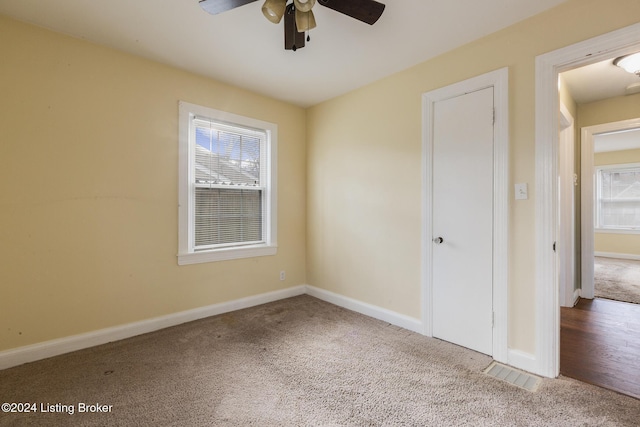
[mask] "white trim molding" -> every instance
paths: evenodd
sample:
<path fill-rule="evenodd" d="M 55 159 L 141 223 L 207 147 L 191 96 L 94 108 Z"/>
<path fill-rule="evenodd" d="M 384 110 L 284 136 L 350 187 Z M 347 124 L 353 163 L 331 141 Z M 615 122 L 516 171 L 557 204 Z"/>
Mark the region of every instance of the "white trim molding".
<path fill-rule="evenodd" d="M 43 359 L 139 335 L 200 319 L 267 303 L 295 296 L 306 294 L 306 287 L 302 285 L 281 290 L 261 294 L 235 300 L 171 314 L 141 321 L 62 338 L 8 350 L 0 352 L 0 370 Z"/>
<path fill-rule="evenodd" d="M 418 319 L 408 316 L 386 309 L 344 296 L 336 293 L 312 286 L 306 284 L 306 293 L 311 296 L 341 307 L 391 324 L 418 333 L 422 333 L 423 327 L 422 322 Z"/>
<path fill-rule="evenodd" d="M 524 371 L 535 373 L 536 371 L 536 360 L 534 354 L 524 352 L 519 350 L 509 349 L 508 358 L 508 365 L 515 367 Z"/>
<path fill-rule="evenodd" d="M 536 328 L 536 366 L 535 373 L 548 377 L 556 377 L 559 373 L 559 342 L 560 316 L 558 273 L 564 267 L 556 265 L 556 254 L 552 248 L 557 236 L 558 195 L 557 188 L 558 165 L 559 111 L 558 80 L 559 73 L 582 66 L 631 53 L 640 49 L 640 23 L 536 57 L 536 123 L 535 127 L 536 213 L 536 274 L 535 278 L 536 296 L 535 308 Z"/>
<path fill-rule="evenodd" d="M 493 192 L 494 196 L 493 241 L 493 304 L 494 318 L 493 341 L 493 359 L 507 364 L 508 352 L 508 280 L 509 168 L 508 68 L 503 68 L 449 86 L 422 94 L 423 114 L 423 139 L 422 158 L 423 190 L 422 253 L 422 294 L 421 298 L 423 334 L 432 336 L 432 248 L 431 242 L 432 228 L 432 151 L 433 107 L 435 102 L 493 86 L 495 115 L 494 132 L 494 169 Z"/>
<path fill-rule="evenodd" d="M 271 256 L 277 254 L 277 154 L 278 128 L 276 124 L 179 100 L 178 107 L 179 130 L 178 199 L 178 265 L 184 265 L 262 256 Z M 256 136 L 260 135 L 262 153 L 260 163 L 261 174 L 260 183 L 263 195 L 262 201 L 263 227 L 263 241 L 245 245 L 238 243 L 233 246 L 223 246 L 202 250 L 196 250 L 195 241 L 195 170 L 196 148 L 194 118 L 204 119 L 235 130 L 239 128 L 245 133 Z"/>
<path fill-rule="evenodd" d="M 196 320 L 296 296 L 306 294 L 330 303 L 420 334 L 423 330 L 423 325 L 419 319 L 408 316 L 309 285 L 298 286 L 189 310 L 145 320 L 48 341 L 0 352 L 0 370 L 43 359 L 128 338 Z"/>
<path fill-rule="evenodd" d="M 636 254 L 612 253 L 614 252 L 595 252 L 594 255 L 598 257 L 613 258 L 619 259 L 636 260 L 640 260 L 640 255 Z"/>
<path fill-rule="evenodd" d="M 194 309 L 127 324 L 62 338 L 0 352 L 0 370 L 111 342 L 128 338 L 204 318 L 306 294 L 335 305 L 419 334 L 423 334 L 424 326 L 422 320 L 309 285 L 300 285 L 293 287 Z M 508 360 L 501 362 L 526 371 L 535 372 L 535 356 L 518 350 L 508 349 Z"/>
<path fill-rule="evenodd" d="M 581 209 L 581 217 L 580 221 L 581 233 L 581 295 L 588 299 L 593 299 L 595 295 L 594 272 L 594 264 L 593 260 L 595 243 L 594 228 L 594 142 L 593 133 L 589 126 L 580 130 L 581 138 Z"/>
<path fill-rule="evenodd" d="M 561 203 L 558 228 L 559 239 L 568 243 L 558 246 L 558 253 L 559 261 L 562 265 L 571 267 L 564 269 L 563 274 L 559 276 L 560 298 L 560 305 L 572 308 L 574 301 L 573 296 L 576 283 L 577 261 L 575 245 L 575 195 L 577 183 L 574 182 L 575 140 L 574 119 L 569 110 L 561 102 L 560 111 L 559 164 L 559 184 L 560 198 L 566 199 L 567 203 Z"/>

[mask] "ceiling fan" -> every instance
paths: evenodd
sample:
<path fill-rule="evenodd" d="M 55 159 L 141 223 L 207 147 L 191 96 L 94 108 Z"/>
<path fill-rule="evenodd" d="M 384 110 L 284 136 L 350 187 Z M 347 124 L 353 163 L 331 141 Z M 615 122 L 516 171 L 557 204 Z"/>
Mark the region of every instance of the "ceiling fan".
<path fill-rule="evenodd" d="M 294 51 L 305 46 L 305 34 L 317 25 L 312 10 L 316 0 L 265 0 L 262 11 L 266 18 L 277 25 L 284 18 L 285 49 Z M 379 19 L 385 9 L 385 5 L 374 0 L 317 0 L 319 4 L 363 22 L 372 25 Z M 209 13 L 216 15 L 258 0 L 199 0 L 200 7 Z M 306 41 L 310 40 L 308 33 Z"/>

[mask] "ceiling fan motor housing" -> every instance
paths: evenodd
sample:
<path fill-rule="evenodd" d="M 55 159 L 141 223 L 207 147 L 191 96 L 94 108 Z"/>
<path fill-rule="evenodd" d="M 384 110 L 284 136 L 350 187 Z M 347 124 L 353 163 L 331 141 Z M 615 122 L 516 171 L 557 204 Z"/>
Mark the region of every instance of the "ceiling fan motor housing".
<path fill-rule="evenodd" d="M 287 5 L 284 18 L 284 32 L 285 50 L 292 50 L 294 51 L 305 46 L 305 35 L 303 32 L 299 32 L 296 25 L 295 12 L 295 8 L 294 3 Z"/>

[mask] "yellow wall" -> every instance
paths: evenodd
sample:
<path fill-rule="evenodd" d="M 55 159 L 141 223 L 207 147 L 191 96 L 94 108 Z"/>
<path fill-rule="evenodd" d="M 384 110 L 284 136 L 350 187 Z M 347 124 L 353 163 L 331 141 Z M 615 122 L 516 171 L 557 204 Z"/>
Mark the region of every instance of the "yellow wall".
<path fill-rule="evenodd" d="M 306 185 L 305 110 L 185 72 L 25 24 L 0 16 L 0 260 L 0 350 L 8 349 L 298 285 L 305 283 L 305 259 Z M 178 100 L 182 100 L 268 121 L 278 124 L 278 252 L 277 256 L 178 267 L 177 259 Z M 279 281 L 279 270 L 286 270 L 286 281 Z"/>
<path fill-rule="evenodd" d="M 634 149 L 630 150 L 626 150 L 606 152 L 596 153 L 594 155 L 594 166 L 612 165 L 619 164 L 636 163 L 640 163 L 640 149 Z"/>
<path fill-rule="evenodd" d="M 577 116 L 577 112 L 578 106 L 576 102 L 575 102 L 562 74 L 560 74 L 559 79 L 559 94 L 561 103 L 565 106 L 571 115 L 575 119 Z"/>
<path fill-rule="evenodd" d="M 640 256 L 640 234 L 622 234 L 616 233 L 596 232 L 594 242 L 595 252 L 615 253 Z M 594 166 L 633 163 L 640 163 L 640 149 L 628 150 L 598 153 L 594 153 Z"/>
<path fill-rule="evenodd" d="M 580 127 L 585 127 L 631 119 L 640 117 L 640 94 L 616 97 L 580 105 L 578 107 L 578 122 Z"/>
<path fill-rule="evenodd" d="M 308 168 L 307 279 L 310 284 L 417 318 L 421 316 L 420 286 L 421 262 L 421 95 L 426 92 L 503 67 L 510 67 L 510 183 L 529 183 L 530 200 L 510 202 L 509 347 L 532 353 L 535 349 L 535 269 L 534 249 L 535 237 L 535 56 L 635 23 L 640 15 L 640 3 L 636 0 L 571 0 L 554 9 L 355 91 L 311 108 L 308 113 Z"/>

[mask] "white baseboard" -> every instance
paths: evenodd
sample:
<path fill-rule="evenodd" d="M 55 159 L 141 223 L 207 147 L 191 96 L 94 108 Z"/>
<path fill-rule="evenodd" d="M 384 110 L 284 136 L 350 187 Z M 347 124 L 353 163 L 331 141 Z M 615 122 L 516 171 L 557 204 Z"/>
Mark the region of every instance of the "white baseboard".
<path fill-rule="evenodd" d="M 581 289 L 575 289 L 574 291 L 573 298 L 573 302 L 572 306 L 574 306 L 576 305 L 578 301 L 581 296 Z"/>
<path fill-rule="evenodd" d="M 534 355 L 519 350 L 509 349 L 508 352 L 508 363 L 509 365 L 524 371 L 536 374 L 538 374 L 538 364 Z"/>
<path fill-rule="evenodd" d="M 594 255 L 598 257 L 615 258 L 621 259 L 640 260 L 640 255 L 632 254 L 615 253 L 611 252 L 595 252 Z"/>
<path fill-rule="evenodd" d="M 307 289 L 304 285 L 261 294 L 227 302 L 175 313 L 141 321 L 48 341 L 5 351 L 0 352 L 0 370 L 82 349 L 91 347 L 135 336 L 192 321 L 208 317 L 304 294 Z"/>
<path fill-rule="evenodd" d="M 356 300 L 351 298 L 309 285 L 306 285 L 306 293 L 309 295 L 333 304 L 389 323 L 417 333 L 423 333 L 423 326 L 421 321 L 412 317 L 400 314 L 396 312 Z"/>
<path fill-rule="evenodd" d="M 317 298 L 333 304 L 389 323 L 424 335 L 424 330 L 422 322 L 417 319 L 347 297 L 322 289 L 306 285 L 306 293 Z M 509 349 L 508 354 L 508 363 L 509 365 L 524 371 L 537 374 L 538 366 L 534 355 L 518 350 Z"/>
<path fill-rule="evenodd" d="M 336 305 L 423 335 L 423 323 L 418 319 L 309 285 L 298 286 L 231 301 L 171 314 L 137 322 L 44 342 L 0 352 L 0 370 L 43 359 L 135 336 L 192 321 L 300 295 L 306 294 Z M 516 368 L 536 374 L 537 364 L 533 355 L 517 350 L 508 350 L 508 364 Z"/>

